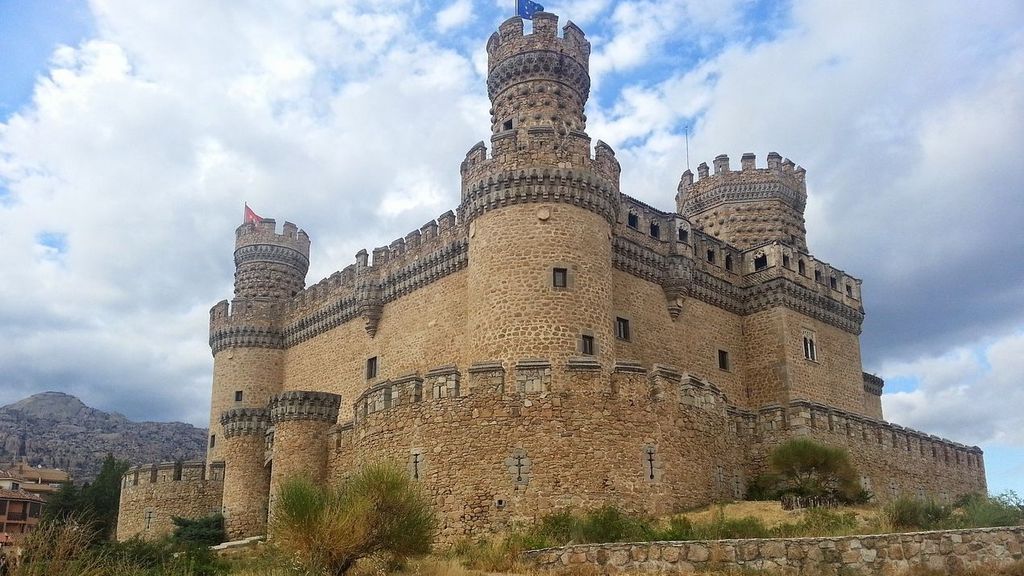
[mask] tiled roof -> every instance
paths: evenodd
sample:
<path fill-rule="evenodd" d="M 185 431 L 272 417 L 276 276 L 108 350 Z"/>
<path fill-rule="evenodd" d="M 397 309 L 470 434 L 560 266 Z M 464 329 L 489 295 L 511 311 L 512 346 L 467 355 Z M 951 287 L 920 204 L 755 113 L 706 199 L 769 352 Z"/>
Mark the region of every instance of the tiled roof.
<path fill-rule="evenodd" d="M 36 494 L 29 493 L 22 490 L 12 490 L 0 488 L 0 498 L 5 499 L 12 499 L 44 502 L 43 498 Z"/>

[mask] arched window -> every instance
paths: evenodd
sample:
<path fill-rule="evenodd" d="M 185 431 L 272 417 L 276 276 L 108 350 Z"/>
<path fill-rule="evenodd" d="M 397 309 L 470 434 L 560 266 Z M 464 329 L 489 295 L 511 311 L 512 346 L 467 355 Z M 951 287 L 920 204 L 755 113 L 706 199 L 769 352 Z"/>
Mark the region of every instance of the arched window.
<path fill-rule="evenodd" d="M 678 241 L 686 243 L 688 242 L 688 229 L 680 227 L 678 230 Z"/>
<path fill-rule="evenodd" d="M 754 260 L 754 264 L 755 270 L 761 270 L 767 268 L 768 264 L 768 260 L 766 254 L 761 254 L 756 256 Z"/>
<path fill-rule="evenodd" d="M 649 226 L 650 234 L 653 238 L 660 239 L 660 226 L 658 222 L 652 221 Z"/>

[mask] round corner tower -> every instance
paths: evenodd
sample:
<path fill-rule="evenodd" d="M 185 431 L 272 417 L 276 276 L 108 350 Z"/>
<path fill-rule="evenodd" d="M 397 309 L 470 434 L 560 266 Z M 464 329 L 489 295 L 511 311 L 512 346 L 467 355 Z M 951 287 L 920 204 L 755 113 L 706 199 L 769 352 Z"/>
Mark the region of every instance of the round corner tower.
<path fill-rule="evenodd" d="M 244 224 L 237 228 L 234 255 L 236 270 L 233 302 L 221 301 L 210 310 L 210 344 L 214 359 L 209 439 L 207 461 L 211 467 L 224 463 L 224 493 L 223 504 L 229 537 L 245 537 L 264 533 L 270 472 L 265 465 L 265 436 L 269 424 L 268 401 L 282 388 L 283 342 L 280 323 L 285 303 L 303 288 L 309 264 L 309 236 L 287 221 L 281 233 L 276 232 L 276 223 L 272 218 Z"/>
<path fill-rule="evenodd" d="M 807 253 L 804 211 L 807 198 L 804 169 L 772 151 L 767 158 L 767 168 L 756 169 L 754 153 L 745 153 L 741 159 L 741 169 L 737 171 L 730 169 L 729 156 L 722 154 L 714 159 L 714 174 L 710 174 L 706 162 L 698 166 L 698 181 L 694 181 L 693 173 L 688 170 L 684 172 L 676 199 L 678 212 L 712 235 L 742 249 L 752 248 L 776 240 Z"/>
<path fill-rule="evenodd" d="M 491 155 L 482 142 L 471 149 L 462 165 L 462 200 L 458 212 L 469 227 L 468 334 L 473 361 L 496 360 L 514 362 L 528 357 L 559 361 L 581 354 L 581 336 L 592 338 L 594 355 L 604 364 L 610 364 L 612 346 L 611 305 L 611 230 L 619 200 L 619 166 L 610 147 L 599 141 L 592 156 L 584 109 L 590 90 L 589 65 L 590 45 L 580 28 L 569 22 L 560 37 L 557 33 L 557 16 L 542 12 L 534 14 L 532 34 L 524 35 L 523 19 L 516 17 L 506 20 L 488 41 L 488 92 L 491 102 Z"/>

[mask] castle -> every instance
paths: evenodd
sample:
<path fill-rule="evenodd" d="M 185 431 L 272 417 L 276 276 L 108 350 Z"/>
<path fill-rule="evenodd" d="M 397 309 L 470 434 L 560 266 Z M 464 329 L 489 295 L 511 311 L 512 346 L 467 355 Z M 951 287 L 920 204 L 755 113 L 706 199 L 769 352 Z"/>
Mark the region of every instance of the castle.
<path fill-rule="evenodd" d="M 401 463 L 430 496 L 441 520 L 441 540 L 494 530 L 569 507 L 586 508 L 612 503 L 632 511 L 656 514 L 743 496 L 749 481 L 764 471 L 771 447 L 798 435 L 847 448 L 864 484 L 881 501 L 903 494 L 946 498 L 986 489 L 982 451 L 884 421 L 880 403 L 883 380 L 862 372 L 859 341 L 863 314 L 860 280 L 810 255 L 804 230 L 805 170 L 773 152 L 761 168 L 753 154 L 743 154 L 737 170 L 724 154 L 681 175 L 674 211 L 664 212 L 619 192 L 620 168 L 612 148 L 585 133 L 590 45 L 581 29 L 569 22 L 558 36 L 556 15 L 537 12 L 530 35 L 519 17 L 506 20 L 487 42 L 492 145 L 474 144 L 462 164 L 461 204 L 387 246 L 357 253 L 353 264 L 306 288 L 310 237 L 288 221 L 279 232 L 274 220 L 243 224 L 236 230 L 234 298 L 211 309 L 209 338 L 214 364 L 207 460 L 132 467 L 123 478 L 118 538 L 166 533 L 172 516 L 200 516 L 222 510 L 232 539 L 264 534 L 276 489 L 291 475 L 306 474 L 323 483 L 337 482 L 367 462 L 384 459 Z"/>

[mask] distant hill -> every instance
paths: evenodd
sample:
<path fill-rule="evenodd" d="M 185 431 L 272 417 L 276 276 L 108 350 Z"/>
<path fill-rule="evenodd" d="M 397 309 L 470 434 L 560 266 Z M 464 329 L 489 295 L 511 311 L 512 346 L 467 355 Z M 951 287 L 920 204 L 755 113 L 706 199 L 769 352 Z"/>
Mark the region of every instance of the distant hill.
<path fill-rule="evenodd" d="M 0 462 L 14 461 L 23 451 L 30 464 L 63 469 L 71 474 L 76 483 L 92 480 L 98 472 L 103 459 L 109 453 L 133 464 L 176 460 L 202 459 L 205 454 L 206 430 L 178 422 L 134 422 L 117 413 L 109 413 L 87 406 L 74 396 L 58 392 L 43 392 L 0 408 Z"/>

